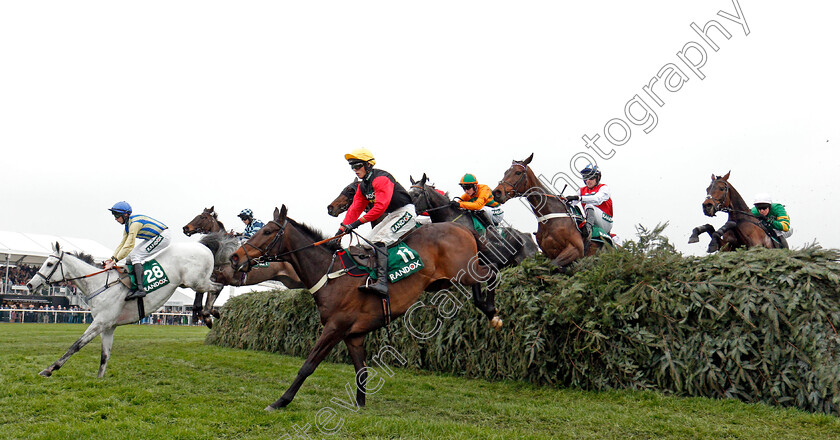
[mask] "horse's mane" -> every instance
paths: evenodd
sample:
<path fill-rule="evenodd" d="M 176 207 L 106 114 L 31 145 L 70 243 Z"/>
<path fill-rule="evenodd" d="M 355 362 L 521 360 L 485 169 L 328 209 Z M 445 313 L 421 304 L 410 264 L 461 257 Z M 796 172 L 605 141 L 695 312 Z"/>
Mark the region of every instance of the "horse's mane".
<path fill-rule="evenodd" d="M 210 233 L 201 238 L 199 242 L 210 249 L 214 256 L 214 262 L 217 266 L 229 263 L 229 258 L 240 246 L 239 239 L 234 236 L 229 235 L 223 232 L 216 232 L 214 233 Z"/>
<path fill-rule="evenodd" d="M 324 240 L 329 237 L 325 236 L 321 231 L 306 224 L 298 222 L 292 219 L 288 218 L 286 219 L 299 229 L 306 235 L 313 239 L 315 242 Z M 338 241 L 333 241 L 327 242 L 321 245 L 322 246 L 327 249 L 334 252 L 342 249 Z"/>
<path fill-rule="evenodd" d="M 86 263 L 95 266 L 99 268 L 105 267 L 100 263 L 96 262 L 92 255 L 85 253 L 81 251 L 77 251 L 72 253 L 73 256 Z"/>

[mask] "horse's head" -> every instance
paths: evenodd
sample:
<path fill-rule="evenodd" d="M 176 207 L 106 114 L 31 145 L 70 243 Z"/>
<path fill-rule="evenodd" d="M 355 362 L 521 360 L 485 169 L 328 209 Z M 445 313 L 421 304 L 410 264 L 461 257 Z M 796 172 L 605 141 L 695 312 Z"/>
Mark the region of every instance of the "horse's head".
<path fill-rule="evenodd" d="M 340 214 L 348 210 L 351 205 L 359 184 L 359 179 L 355 179 L 342 190 L 337 198 L 330 203 L 327 207 L 328 214 L 331 216 L 336 217 Z"/>
<path fill-rule="evenodd" d="M 195 217 L 193 220 L 183 227 L 183 231 L 185 235 L 190 236 L 197 233 L 204 234 L 214 232 L 218 232 L 224 229 L 221 225 L 217 218 L 217 214 L 214 210 L 214 205 L 209 208 L 205 208 L 203 212 Z"/>
<path fill-rule="evenodd" d="M 25 285 L 31 293 L 44 284 L 50 285 L 55 282 L 60 282 L 65 278 L 62 263 L 65 253 L 61 250 L 58 241 L 53 246 L 54 253 L 50 255 L 30 281 Z"/>
<path fill-rule="evenodd" d="M 250 270 L 252 262 L 261 257 L 271 257 L 276 256 L 282 253 L 284 245 L 284 235 L 285 229 L 288 223 L 286 206 L 283 204 L 281 209 L 275 208 L 273 220 L 268 222 L 244 244 L 231 255 L 230 259 L 232 267 L 239 271 L 246 271 Z"/>
<path fill-rule="evenodd" d="M 408 191 L 414 205 L 417 213 L 427 212 L 431 206 L 427 195 L 426 194 L 426 182 L 429 180 L 425 172 L 419 181 L 415 181 L 411 175 L 410 178 L 411 186 Z"/>
<path fill-rule="evenodd" d="M 731 187 L 728 181 L 731 172 L 727 172 L 724 176 L 716 176 L 712 173 L 711 182 L 706 191 L 707 195 L 702 205 L 703 212 L 706 216 L 713 217 L 719 210 L 726 208 L 731 208 L 731 197 L 730 193 Z"/>
<path fill-rule="evenodd" d="M 530 186 L 528 175 L 529 170 L 528 165 L 533 158 L 533 152 L 529 157 L 521 161 L 514 160 L 510 168 L 505 173 L 499 184 L 493 191 L 493 198 L 500 203 L 504 203 L 511 198 L 520 196 L 525 194 Z"/>

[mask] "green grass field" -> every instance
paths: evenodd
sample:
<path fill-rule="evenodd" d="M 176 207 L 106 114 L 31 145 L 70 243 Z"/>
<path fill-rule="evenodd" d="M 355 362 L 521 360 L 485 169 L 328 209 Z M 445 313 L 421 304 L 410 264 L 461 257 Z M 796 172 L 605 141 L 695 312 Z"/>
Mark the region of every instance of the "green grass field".
<path fill-rule="evenodd" d="M 288 409 L 267 413 L 262 409 L 281 395 L 301 365 L 303 360 L 269 353 L 243 351 L 203 345 L 207 329 L 195 327 L 127 326 L 118 328 L 106 378 L 96 379 L 100 352 L 98 338 L 70 359 L 52 378 L 44 379 L 36 374 L 59 357 L 87 326 L 63 324 L 0 324 L 0 439 L 157 439 L 424 438 L 631 439 L 840 439 L 840 418 L 730 401 L 672 398 L 649 392 L 620 391 L 604 393 L 552 389 L 511 382 L 495 383 L 398 369 L 375 394 L 369 395 L 367 408 L 355 412 L 332 401 L 349 401 L 344 387 L 354 379 L 351 365 L 322 364 L 304 385 Z M 294 428 L 309 426 L 308 435 Z M 317 429 L 333 430 L 328 436 Z"/>

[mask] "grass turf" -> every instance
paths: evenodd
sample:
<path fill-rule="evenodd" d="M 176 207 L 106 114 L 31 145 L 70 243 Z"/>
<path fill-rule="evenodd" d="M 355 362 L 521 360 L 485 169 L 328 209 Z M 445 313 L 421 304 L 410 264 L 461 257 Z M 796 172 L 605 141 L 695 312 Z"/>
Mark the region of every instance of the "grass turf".
<path fill-rule="evenodd" d="M 395 368 L 395 376 L 379 376 L 384 382 L 380 390 L 368 396 L 367 407 L 358 411 L 344 407 L 350 399 L 344 387 L 354 381 L 351 365 L 322 364 L 302 387 L 295 400 L 284 410 L 268 413 L 262 409 L 281 395 L 300 368 L 303 360 L 269 353 L 237 350 L 204 345 L 204 327 L 126 326 L 118 328 L 106 378 L 96 379 L 100 351 L 98 338 L 75 355 L 48 380 L 36 374 L 63 354 L 87 326 L 66 324 L 0 324 L 0 439 L 271 439 L 294 438 L 403 438 L 644 439 L 817 439 L 840 438 L 840 418 L 727 400 L 673 398 L 650 392 L 620 391 L 601 393 L 536 387 L 517 382 L 489 382 Z"/>

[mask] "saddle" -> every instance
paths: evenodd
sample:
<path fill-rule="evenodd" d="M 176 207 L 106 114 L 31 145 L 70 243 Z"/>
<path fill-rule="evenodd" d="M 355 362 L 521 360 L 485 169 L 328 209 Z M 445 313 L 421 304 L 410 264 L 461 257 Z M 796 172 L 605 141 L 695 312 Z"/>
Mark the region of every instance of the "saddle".
<path fill-rule="evenodd" d="M 783 237 L 776 234 L 775 230 L 771 227 L 767 227 L 763 222 L 759 222 L 760 227 L 771 240 L 772 245 L 776 249 L 784 249 L 788 248 L 786 241 L 786 239 L 783 243 Z"/>

